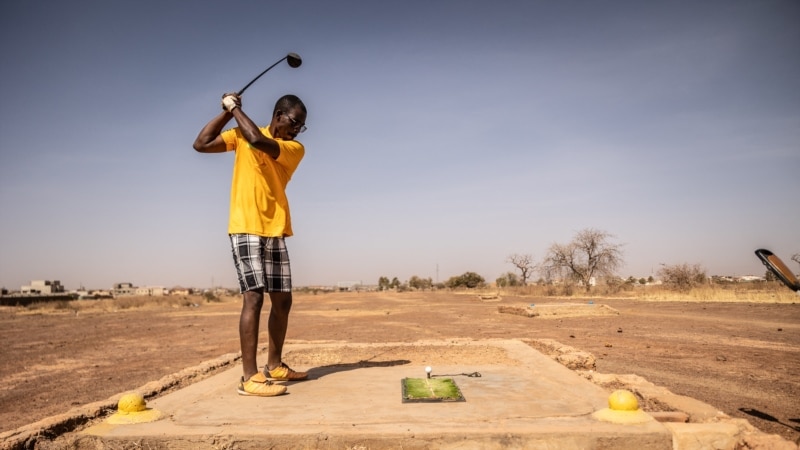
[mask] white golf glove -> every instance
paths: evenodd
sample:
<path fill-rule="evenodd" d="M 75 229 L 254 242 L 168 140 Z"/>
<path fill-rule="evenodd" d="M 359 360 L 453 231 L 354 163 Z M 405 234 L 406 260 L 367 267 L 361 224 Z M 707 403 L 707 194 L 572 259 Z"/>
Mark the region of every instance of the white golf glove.
<path fill-rule="evenodd" d="M 235 108 L 240 107 L 240 99 L 236 95 L 232 94 L 225 94 L 222 99 L 222 105 L 223 109 L 231 113 Z"/>

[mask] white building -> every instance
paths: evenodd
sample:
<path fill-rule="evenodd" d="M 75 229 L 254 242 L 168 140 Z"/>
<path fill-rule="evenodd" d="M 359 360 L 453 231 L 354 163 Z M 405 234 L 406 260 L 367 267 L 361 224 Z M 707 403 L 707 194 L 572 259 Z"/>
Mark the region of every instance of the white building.
<path fill-rule="evenodd" d="M 21 286 L 21 293 L 26 294 L 47 294 L 64 293 L 65 291 L 64 287 L 59 280 L 50 281 L 48 280 L 32 280 L 30 286 Z"/>
<path fill-rule="evenodd" d="M 126 296 L 161 296 L 165 295 L 165 289 L 159 286 L 143 287 L 136 287 L 131 284 L 133 283 L 115 283 L 112 292 L 113 297 Z"/>
<path fill-rule="evenodd" d="M 144 296 L 161 296 L 165 295 L 165 289 L 162 287 L 152 286 L 147 287 L 139 287 L 135 288 L 135 295 Z"/>

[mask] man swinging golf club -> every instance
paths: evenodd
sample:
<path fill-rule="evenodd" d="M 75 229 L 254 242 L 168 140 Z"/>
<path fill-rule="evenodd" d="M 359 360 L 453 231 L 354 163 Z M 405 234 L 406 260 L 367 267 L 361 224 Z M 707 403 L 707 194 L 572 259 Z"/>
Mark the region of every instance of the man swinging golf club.
<path fill-rule="evenodd" d="M 306 379 L 308 374 L 292 370 L 282 360 L 282 353 L 292 301 L 290 264 L 284 238 L 293 235 L 288 201 L 285 189 L 305 153 L 304 145 L 294 139 L 306 129 L 306 107 L 296 95 L 285 95 L 276 102 L 269 125 L 260 128 L 243 112 L 240 94 L 224 94 L 222 101 L 223 111 L 202 128 L 193 145 L 196 151 L 203 153 L 235 152 L 231 189 L 228 233 L 243 300 L 239 329 L 243 369 L 243 376 L 237 390 L 240 395 L 271 396 L 283 394 L 287 386 L 275 384 L 270 380 L 293 381 Z M 260 318 L 265 292 L 269 295 L 271 306 L 268 321 L 269 346 L 267 363 L 263 372 L 259 371 L 256 359 Z M 222 131 L 231 118 L 236 120 L 237 127 Z"/>

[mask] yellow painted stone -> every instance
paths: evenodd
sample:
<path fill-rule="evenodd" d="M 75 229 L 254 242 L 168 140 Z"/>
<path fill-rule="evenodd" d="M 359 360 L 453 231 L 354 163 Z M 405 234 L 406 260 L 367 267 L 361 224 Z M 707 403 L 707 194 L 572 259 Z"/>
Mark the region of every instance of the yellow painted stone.
<path fill-rule="evenodd" d="M 592 415 L 595 419 L 607 422 L 619 424 L 637 424 L 649 422 L 654 420 L 652 416 L 639 409 L 638 401 L 636 397 L 632 392 L 625 390 L 616 390 L 609 396 L 608 401 L 609 407 L 597 411 Z"/>
<path fill-rule="evenodd" d="M 609 408 L 616 411 L 635 411 L 639 409 L 638 401 L 635 395 L 631 391 L 621 389 L 615 391 L 609 396 L 608 401 Z"/>
<path fill-rule="evenodd" d="M 152 422 L 161 418 L 163 414 L 159 411 L 147 407 L 144 398 L 140 393 L 132 392 L 122 396 L 118 402 L 117 412 L 108 418 L 107 422 L 111 424 L 128 424 Z"/>

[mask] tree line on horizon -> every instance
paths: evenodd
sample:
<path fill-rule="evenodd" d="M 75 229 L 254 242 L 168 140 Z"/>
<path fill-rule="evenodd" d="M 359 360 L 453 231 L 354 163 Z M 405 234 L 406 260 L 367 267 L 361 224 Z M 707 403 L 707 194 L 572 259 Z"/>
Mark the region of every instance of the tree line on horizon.
<path fill-rule="evenodd" d="M 497 287 L 514 287 L 530 285 L 534 274 L 541 275 L 534 284 L 541 285 L 563 284 L 571 289 L 575 286 L 582 287 L 588 294 L 596 284 L 596 279 L 603 279 L 609 288 L 613 291 L 621 289 L 626 285 L 654 283 L 655 279 L 651 276 L 645 279 L 632 277 L 623 279 L 616 275 L 617 269 L 624 265 L 623 244 L 615 242 L 615 236 L 609 232 L 592 228 L 587 228 L 577 232 L 571 241 L 564 243 L 554 243 L 549 247 L 541 261 L 536 261 L 531 254 L 513 254 L 508 256 L 506 261 L 515 267 L 516 271 L 509 271 L 495 280 Z M 477 273 L 468 271 L 460 275 L 451 277 L 446 282 L 434 284 L 430 278 L 421 278 L 415 275 L 410 278 L 407 283 L 401 283 L 396 276 L 391 280 L 384 276 L 380 277 L 378 283 L 379 290 L 416 290 L 474 288 L 487 286 L 485 279 Z M 670 265 L 662 264 L 656 275 L 666 287 L 679 291 L 688 291 L 695 287 L 708 283 L 713 277 L 709 277 L 705 268 L 700 264 L 681 263 Z M 775 281 L 775 277 L 768 269 L 764 277 L 768 281 Z M 792 259 L 800 264 L 800 254 L 794 254 Z"/>

